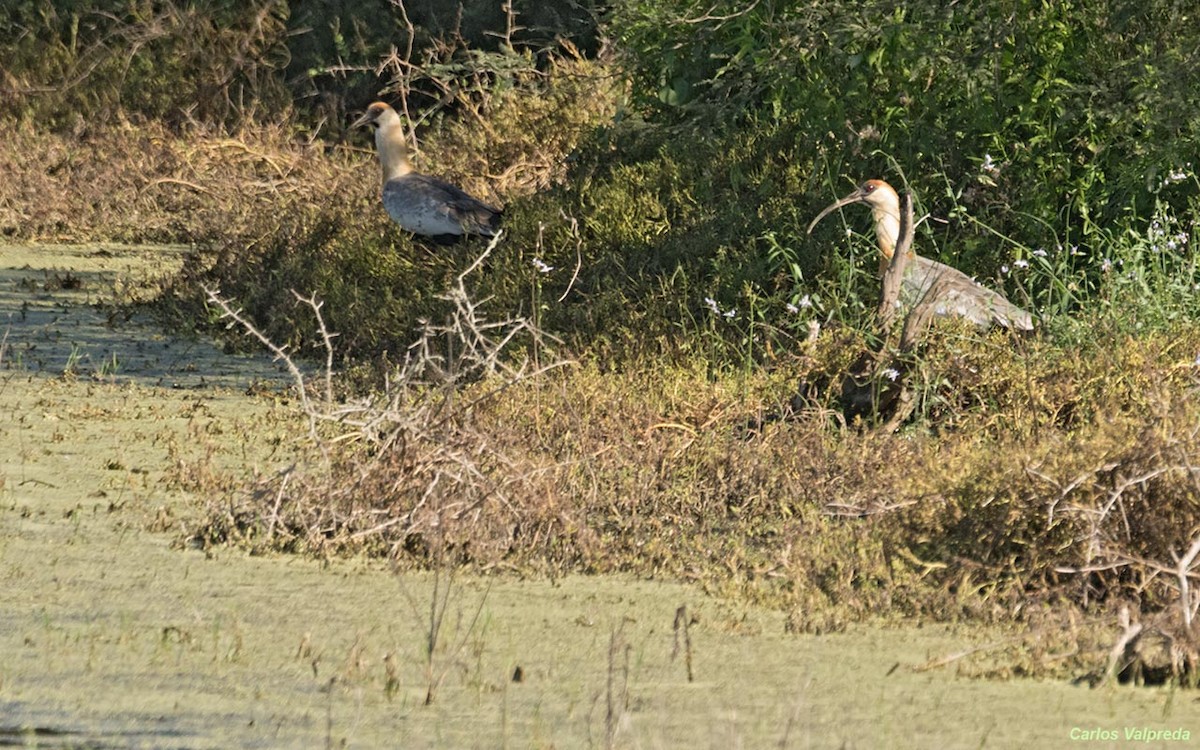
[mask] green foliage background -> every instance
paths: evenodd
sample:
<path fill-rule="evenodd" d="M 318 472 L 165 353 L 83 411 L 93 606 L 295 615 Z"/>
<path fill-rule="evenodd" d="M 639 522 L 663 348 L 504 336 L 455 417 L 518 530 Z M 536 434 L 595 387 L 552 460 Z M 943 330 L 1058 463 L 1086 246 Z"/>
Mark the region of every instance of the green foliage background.
<path fill-rule="evenodd" d="M 913 191 L 924 214 L 919 249 L 985 278 L 1048 317 L 1079 310 L 1081 303 L 1104 297 L 1104 260 L 1132 253 L 1131 238 L 1145 240 L 1155 217 L 1174 221 L 1176 234 L 1190 239 L 1199 201 L 1194 166 L 1200 145 L 1200 19 L 1180 2 L 1046 3 L 1028 0 L 898 7 L 885 1 L 717 3 L 623 0 L 609 4 L 515 3 L 515 31 L 497 4 L 473 1 L 455 9 L 440 3 L 190 2 L 19 0 L 0 16 L 4 116 L 63 131 L 129 118 L 231 130 L 279 120 L 338 144 L 350 114 L 399 83 L 387 55 L 411 42 L 429 81 L 477 73 L 470 101 L 487 123 L 485 167 L 493 174 L 536 151 L 555 127 L 542 103 L 549 98 L 573 130 L 566 152 L 539 155 L 570 164 L 557 185 L 487 196 L 509 205 L 510 252 L 496 257 L 484 289 L 504 309 L 529 311 L 536 296 L 541 322 L 582 349 L 598 345 L 605 353 L 700 349 L 727 361 L 744 361 L 803 332 L 806 321 L 783 314 L 787 303 L 815 302 L 804 317 L 862 325 L 876 294 L 869 241 L 840 241 L 836 221 L 826 221 L 810 239 L 803 229 L 818 209 L 865 177 L 882 177 Z M 276 264 L 253 278 L 221 263 L 214 270 L 229 292 L 250 299 L 285 299 L 255 287 L 255 279 L 276 278 L 331 295 L 331 305 L 385 314 L 345 324 L 368 329 L 359 354 L 376 354 L 432 312 L 430 295 L 400 292 L 378 301 L 381 287 L 403 290 L 445 262 L 396 232 L 357 233 L 348 207 L 322 202 L 272 242 L 259 239 L 270 227 L 252 227 L 210 242 L 267 249 L 249 265 Z M 465 108 L 417 81 L 410 104 L 440 113 L 421 127 L 439 161 L 431 170 L 470 181 L 479 165 L 448 154 L 481 149 Z M 578 69 L 551 82 L 545 75 L 566 48 L 585 57 L 611 45 L 617 57 L 581 79 Z M 366 296 L 326 286 L 309 257 L 348 257 L 337 273 Z M 1191 273 L 1190 251 L 1158 263 L 1170 279 Z M 1162 279 L 1125 284 L 1130 295 L 1162 294 Z M 561 272 L 538 278 L 528 263 L 535 252 Z M 1035 264 L 1028 273 L 1001 278 L 1014 261 Z M 398 279 L 394 251 L 415 275 Z M 591 98 L 614 102 L 581 117 Z M 254 308 L 261 322 L 277 318 L 273 307 Z M 1184 285 L 1166 291 L 1184 305 Z M 865 221 L 848 213 L 851 228 L 865 229 Z M 377 319 L 392 332 L 369 331 Z"/>
<path fill-rule="evenodd" d="M 756 170 L 728 170 L 763 175 L 769 184 L 752 195 L 790 196 L 806 218 L 857 180 L 873 176 L 912 186 L 922 209 L 948 221 L 927 224 L 921 252 L 937 248 L 955 265 L 989 276 L 1005 261 L 1076 244 L 1093 256 L 1117 233 L 1142 231 L 1158 204 L 1194 216 L 1197 195 L 1194 175 L 1181 184 L 1166 185 L 1169 173 L 1190 172 L 1200 148 L 1200 92 L 1198 75 L 1200 20 L 1182 3 L 1049 3 L 1014 0 L 982 4 L 896 4 L 867 2 L 730 4 L 710 11 L 700 2 L 618 3 L 613 20 L 636 101 L 649 117 L 669 127 L 696 128 L 714 142 L 714 153 L 736 154 L 751 137 Z M 747 234 L 770 229 L 800 235 L 787 216 L 774 213 Z M 1030 290 L 1039 305 L 1058 312 L 1068 304 L 1048 288 Z M 742 209 L 768 202 L 761 199 L 733 204 Z M 817 235 L 830 245 L 832 225 Z"/>
<path fill-rule="evenodd" d="M 0 10 L 0 116 L 32 118 L 56 128 L 75 125 L 80 116 L 97 125 L 121 117 L 160 119 L 175 125 L 189 124 L 231 126 L 247 121 L 275 119 L 295 113 L 299 123 L 315 126 L 375 99 L 388 82 L 379 65 L 389 52 L 408 43 L 408 21 L 414 25 L 413 46 L 422 51 L 453 41 L 486 49 L 496 48 L 507 25 L 501 4 L 481 0 L 447 3 L 434 0 L 335 2 L 316 0 L 188 0 L 10 0 Z M 510 4 L 520 21 L 506 41 L 541 52 L 563 38 L 586 51 L 595 49 L 597 11 L 593 2 L 515 0 Z"/>

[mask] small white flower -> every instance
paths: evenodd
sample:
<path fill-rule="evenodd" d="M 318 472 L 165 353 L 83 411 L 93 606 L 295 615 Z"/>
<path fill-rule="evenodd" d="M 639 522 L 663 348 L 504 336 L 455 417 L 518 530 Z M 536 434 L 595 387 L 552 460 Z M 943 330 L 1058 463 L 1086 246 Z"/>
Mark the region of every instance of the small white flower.
<path fill-rule="evenodd" d="M 791 303 L 786 303 L 785 308 L 789 313 L 794 314 L 799 313 L 799 308 L 795 305 Z"/>
<path fill-rule="evenodd" d="M 1112 268 L 1113 265 L 1111 259 L 1105 258 L 1101 265 L 1101 270 L 1104 272 L 1109 272 Z"/>
<path fill-rule="evenodd" d="M 532 264 L 539 272 L 544 274 L 553 271 L 554 267 L 547 264 L 540 259 L 536 257 L 532 259 Z"/>
<path fill-rule="evenodd" d="M 1006 275 L 1010 272 L 1010 268 L 1007 264 L 1003 264 L 1000 268 L 1001 273 Z"/>
<path fill-rule="evenodd" d="M 806 294 L 797 303 L 799 307 L 804 308 L 811 308 L 813 304 L 812 300 L 810 295 Z"/>
<path fill-rule="evenodd" d="M 725 318 L 731 319 L 736 318 L 737 314 L 736 308 L 725 311 L 723 314 Z"/>
<path fill-rule="evenodd" d="M 984 161 L 981 168 L 985 171 L 994 173 L 998 171 L 998 169 L 989 153 L 985 153 Z"/>
<path fill-rule="evenodd" d="M 881 374 L 885 377 L 892 381 L 896 381 L 900 374 L 896 369 L 888 368 L 883 370 Z"/>
<path fill-rule="evenodd" d="M 1197 354 L 1197 355 L 1193 363 L 1195 366 L 1200 367 L 1200 354 Z"/>
<path fill-rule="evenodd" d="M 1029 267 L 1029 261 L 1022 259 L 1018 259 L 1014 261 L 1013 265 L 1018 268 L 1024 269 Z"/>
<path fill-rule="evenodd" d="M 1046 250 L 1042 248 L 1037 248 L 1039 249 L 1034 250 L 1032 254 L 1035 257 L 1040 257 L 1044 258 L 1048 256 L 1048 254 Z"/>
<path fill-rule="evenodd" d="M 704 297 L 704 303 L 713 313 L 720 314 L 720 309 L 717 302 L 713 298 L 709 297 Z"/>

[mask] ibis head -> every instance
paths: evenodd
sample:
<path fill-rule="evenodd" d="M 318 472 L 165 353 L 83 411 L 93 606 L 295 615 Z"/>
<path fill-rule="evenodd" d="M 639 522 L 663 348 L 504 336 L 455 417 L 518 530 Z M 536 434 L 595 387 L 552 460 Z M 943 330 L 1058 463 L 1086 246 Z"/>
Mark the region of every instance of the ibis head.
<path fill-rule="evenodd" d="M 408 160 L 408 150 L 403 131 L 403 125 L 399 116 L 392 107 L 383 102 L 378 101 L 371 104 L 363 114 L 351 124 L 352 128 L 371 126 L 375 132 L 375 140 L 382 170 L 382 180 L 383 184 L 394 178 L 408 174 L 411 170 Z"/>
<path fill-rule="evenodd" d="M 398 125 L 400 120 L 394 109 L 384 102 L 377 101 L 368 106 L 364 114 L 351 124 L 352 128 L 367 126 L 375 128 L 386 127 L 394 123 Z"/>
<path fill-rule="evenodd" d="M 810 234 L 818 222 L 827 215 L 839 208 L 856 203 L 863 203 L 870 206 L 875 224 L 877 242 L 884 260 L 890 259 L 899 240 L 900 222 L 900 203 L 898 194 L 886 181 L 875 179 L 871 179 L 864 182 L 851 193 L 831 204 L 819 213 L 807 228 Z"/>

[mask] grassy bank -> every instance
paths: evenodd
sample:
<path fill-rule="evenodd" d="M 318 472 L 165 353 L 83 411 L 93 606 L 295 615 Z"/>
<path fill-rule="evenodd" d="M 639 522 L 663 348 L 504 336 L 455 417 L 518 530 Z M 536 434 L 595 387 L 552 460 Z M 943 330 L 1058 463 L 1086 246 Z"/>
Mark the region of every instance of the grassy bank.
<path fill-rule="evenodd" d="M 395 228 L 377 204 L 377 169 L 365 135 L 318 129 L 297 110 L 186 125 L 139 116 L 47 130 L 18 116 L 0 157 L 0 232 L 22 238 L 188 241 L 197 250 L 156 307 L 173 324 L 224 332 L 223 310 L 206 289 L 217 289 L 248 325 L 298 355 L 326 358 L 321 325 L 297 296 L 315 295 L 333 340 L 334 392 L 316 379 L 308 412 L 325 460 L 234 490 L 197 469 L 180 475 L 213 498 L 195 539 L 317 555 L 376 554 L 421 567 L 465 562 L 487 570 L 623 572 L 686 578 L 786 609 L 793 629 L 820 632 L 873 616 L 1018 623 L 1030 635 L 1009 663 L 1029 669 L 1195 679 L 1197 486 L 1198 269 L 1195 257 L 1200 185 L 1193 162 L 1196 113 L 1192 48 L 1180 43 L 1178 10 L 1161 3 L 1124 16 L 1098 7 L 1068 18 L 1053 7 L 1013 1 L 985 9 L 896 12 L 873 3 L 692 15 L 689 3 L 617 3 L 610 21 L 621 42 L 615 57 L 588 58 L 566 43 L 554 50 L 472 49 L 458 41 L 414 65 L 385 67 L 392 99 L 439 85 L 445 102 L 412 126 L 421 166 L 505 207 L 505 235 L 478 270 L 458 281 L 484 246 L 432 247 Z M 812 215 L 855 180 L 881 176 L 918 197 L 918 250 L 959 266 L 1036 313 L 1039 330 L 1026 337 L 941 324 L 862 387 L 877 396 L 904 387 L 915 406 L 898 431 L 878 429 L 887 415 L 849 409 L 844 381 L 864 352 L 887 348 L 873 324 L 879 283 L 865 214 L 805 234 Z M 1112 640 L 1094 635 L 1125 612 L 1144 628 L 1130 651 L 1109 662 Z M 223 334 L 231 346 L 251 346 L 240 325 Z"/>

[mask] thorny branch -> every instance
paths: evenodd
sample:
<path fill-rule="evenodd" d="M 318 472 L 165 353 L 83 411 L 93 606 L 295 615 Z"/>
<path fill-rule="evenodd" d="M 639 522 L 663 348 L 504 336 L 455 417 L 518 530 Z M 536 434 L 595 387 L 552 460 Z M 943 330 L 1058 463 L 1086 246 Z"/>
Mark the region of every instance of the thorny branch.
<path fill-rule="evenodd" d="M 328 458 L 323 468 L 330 476 L 319 477 L 295 464 L 264 483 L 255 493 L 268 539 L 304 536 L 318 549 L 333 537 L 356 544 L 382 538 L 396 548 L 418 529 L 443 535 L 446 521 L 475 522 L 489 500 L 511 510 L 509 491 L 539 469 L 517 466 L 499 445 L 485 438 L 471 421 L 474 407 L 512 387 L 571 363 L 555 353 L 561 343 L 521 316 L 491 320 L 484 310 L 487 300 L 475 301 L 468 287 L 468 279 L 480 270 L 501 239 L 498 235 L 439 298 L 450 304 L 442 322 L 424 321 L 402 362 L 386 375 L 383 387 L 360 397 L 334 401 L 334 337 L 322 318 L 323 303 L 314 296 L 294 296 L 312 309 L 325 353 L 321 400 L 312 399 L 312 376 L 304 372 L 287 348 L 273 342 L 216 290 L 206 290 L 211 302 L 219 307 L 231 325 L 240 325 L 285 364 L 295 383 L 301 408 L 309 420 L 309 436 Z M 353 460 L 340 465 L 351 473 L 334 477 L 329 459 L 335 444 L 362 443 Z M 517 342 L 531 343 L 549 362 L 511 354 Z M 297 499 L 319 487 L 320 502 L 298 506 Z"/>

